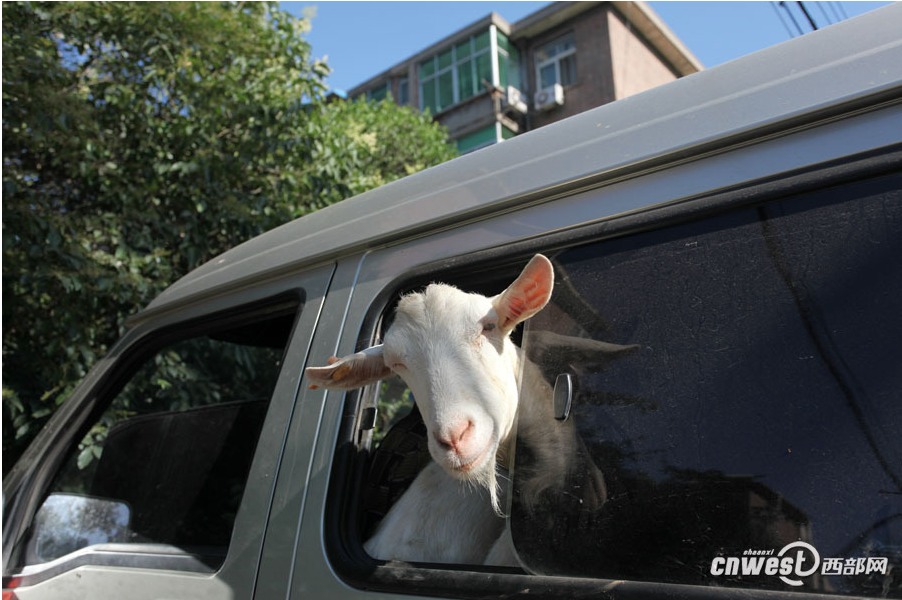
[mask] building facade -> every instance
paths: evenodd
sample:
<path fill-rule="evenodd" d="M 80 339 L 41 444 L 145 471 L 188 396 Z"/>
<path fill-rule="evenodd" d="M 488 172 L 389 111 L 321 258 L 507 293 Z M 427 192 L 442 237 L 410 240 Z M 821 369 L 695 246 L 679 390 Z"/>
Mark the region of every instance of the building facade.
<path fill-rule="evenodd" d="M 468 152 L 609 102 L 623 98 L 700 70 L 700 63 L 644 2 L 595 2 L 555 2 L 511 25 L 496 12 L 447 37 L 350 90 L 349 96 L 380 100 L 389 96 L 397 103 L 428 111 L 447 128 L 461 152 Z"/>

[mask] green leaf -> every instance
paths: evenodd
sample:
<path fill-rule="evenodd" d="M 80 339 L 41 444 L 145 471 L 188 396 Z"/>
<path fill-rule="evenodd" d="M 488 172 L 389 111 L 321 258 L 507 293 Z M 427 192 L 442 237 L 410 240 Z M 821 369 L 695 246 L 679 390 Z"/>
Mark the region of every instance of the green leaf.
<path fill-rule="evenodd" d="M 35 3 L 10 1 L 3 4 L 3 123 L 4 405 L 11 420 L 25 414 L 24 420 L 4 430 L 4 465 L 10 466 L 48 416 L 121 333 L 122 323 L 189 270 L 240 243 L 289 220 L 454 156 L 445 130 L 420 113 L 388 102 L 325 102 L 327 64 L 313 58 L 305 35 L 310 23 L 281 11 L 276 3 Z M 176 388 L 184 378 L 184 361 L 176 356 L 164 385 Z"/>
<path fill-rule="evenodd" d="M 77 458 L 77 467 L 82 470 L 88 467 L 91 463 L 96 457 L 92 446 L 88 446 L 81 450 Z"/>

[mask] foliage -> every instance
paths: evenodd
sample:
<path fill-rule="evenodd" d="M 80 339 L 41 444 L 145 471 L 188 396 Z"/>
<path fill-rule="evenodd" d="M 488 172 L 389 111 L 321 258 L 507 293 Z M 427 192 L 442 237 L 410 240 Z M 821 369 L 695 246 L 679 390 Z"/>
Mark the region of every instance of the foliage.
<path fill-rule="evenodd" d="M 89 478 L 79 476 L 76 470 L 84 470 L 100 457 L 109 432 L 116 424 L 138 416 L 184 411 L 210 405 L 240 401 L 267 400 L 277 380 L 283 349 L 226 343 L 210 337 L 198 337 L 180 341 L 162 349 L 139 368 L 124 387 L 117 394 L 98 422 L 94 424 L 78 445 L 74 462 L 64 473 L 77 483 L 68 483 L 64 490 L 79 493 L 88 493 L 82 486 Z"/>
<path fill-rule="evenodd" d="M 317 195 L 335 201 L 376 187 L 452 158 L 455 152 L 448 143 L 445 129 L 432 126 L 430 115 L 409 110 L 400 110 L 389 98 L 376 103 L 360 99 L 352 102 L 334 102 L 327 105 L 319 115 L 321 123 L 320 132 L 313 155 L 315 161 L 322 167 L 323 186 L 317 189 Z M 412 140 L 418 140 L 418 151 L 414 153 L 398 151 L 410 144 Z M 337 187 L 335 181 L 341 182 Z"/>
<path fill-rule="evenodd" d="M 374 430 L 373 441 L 379 443 L 393 426 L 410 412 L 414 404 L 412 392 L 400 378 L 392 377 L 381 382 L 377 402 L 377 422 Z"/>
<path fill-rule="evenodd" d="M 422 115 L 389 103 L 325 102 L 326 64 L 313 59 L 303 35 L 309 23 L 282 12 L 272 3 L 35 3 L 3 2 L 3 390 L 5 467 L 120 333 L 122 320 L 183 274 L 235 244 L 310 211 L 453 156 L 444 131 Z"/>

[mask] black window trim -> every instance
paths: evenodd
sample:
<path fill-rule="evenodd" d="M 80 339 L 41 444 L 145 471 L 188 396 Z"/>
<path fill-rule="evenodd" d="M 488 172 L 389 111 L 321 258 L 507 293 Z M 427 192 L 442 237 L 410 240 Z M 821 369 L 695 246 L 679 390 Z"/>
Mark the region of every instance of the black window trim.
<path fill-rule="evenodd" d="M 784 598 L 793 591 L 722 588 L 653 582 L 623 581 L 528 574 L 517 568 L 396 563 L 375 559 L 365 553 L 357 527 L 356 510 L 365 470 L 367 450 L 358 449 L 355 443 L 363 396 L 359 390 L 346 395 L 328 489 L 323 531 L 327 557 L 339 578 L 352 587 L 374 591 L 460 598 L 505 597 L 546 597 L 571 598 L 586 594 L 616 593 L 618 597 L 656 597 L 677 595 L 694 598 L 722 597 L 738 593 L 755 598 Z M 435 279 L 435 273 L 442 272 L 452 283 L 454 278 L 472 280 L 474 273 L 509 271 L 514 274 L 535 251 L 550 254 L 591 241 L 600 241 L 673 225 L 820 189 L 869 179 L 897 172 L 902 161 L 902 143 L 891 146 L 748 182 L 726 189 L 665 203 L 570 230 L 558 232 L 496 248 L 465 254 L 427 264 L 391 281 L 374 300 L 366 314 L 358 341 L 358 351 L 374 342 L 382 317 L 400 290 L 411 289 Z"/>

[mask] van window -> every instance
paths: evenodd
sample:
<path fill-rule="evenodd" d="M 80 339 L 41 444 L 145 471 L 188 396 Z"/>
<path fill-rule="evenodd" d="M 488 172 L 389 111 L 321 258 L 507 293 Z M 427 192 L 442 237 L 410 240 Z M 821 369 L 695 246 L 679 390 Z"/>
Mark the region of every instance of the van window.
<path fill-rule="evenodd" d="M 200 334 L 166 343 L 128 374 L 104 410 L 69 453 L 34 518 L 24 554 L 26 565 L 44 563 L 96 544 L 164 544 L 197 556 L 210 567 L 218 568 L 224 559 L 258 440 L 294 320 L 296 306 L 275 316 L 209 329 Z"/>
<path fill-rule="evenodd" d="M 902 176 L 894 175 L 793 195 L 742 208 L 704 214 L 635 233 L 543 252 L 554 262 L 556 284 L 550 304 L 512 335 L 551 386 L 562 379 L 572 385 L 565 422 L 549 419 L 548 427 L 575 427 L 574 458 L 567 470 L 543 464 L 528 440 L 518 439 L 510 476 L 509 526 L 522 569 L 553 588 L 586 578 L 768 590 L 876 596 L 902 594 L 902 409 L 902 369 L 897 368 L 902 332 Z M 378 408 L 361 442 L 373 441 L 358 505 L 360 539 L 365 540 L 429 459 L 425 429 L 405 383 L 392 377 L 364 393 L 364 412 Z M 465 272 L 431 273 L 402 292 L 436 280 L 488 295 L 500 292 L 517 272 L 507 261 L 502 270 L 483 263 Z M 454 579 L 475 594 L 484 583 Z M 534 494 L 536 480 L 557 482 Z M 558 402 L 565 386 L 557 386 L 548 402 Z M 386 588 L 396 589 L 392 573 L 384 574 Z M 600 479 L 606 496 L 597 502 Z M 390 327 L 390 307 L 381 328 Z"/>
<path fill-rule="evenodd" d="M 899 346 L 902 324 L 902 177 L 896 175 L 819 191 L 664 228 L 567 249 L 554 258 L 557 282 L 551 304 L 527 323 L 522 345 L 552 383 L 563 374 L 572 386 L 570 415 L 585 448 L 562 483 L 528 499 L 531 479 L 546 472 L 524 439 L 517 443 L 511 528 L 519 559 L 534 574 L 881 596 L 902 594 L 902 407 L 902 372 Z M 587 506 L 581 496 L 596 468 L 603 474 L 608 499 L 599 507 Z"/>

